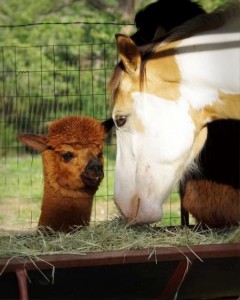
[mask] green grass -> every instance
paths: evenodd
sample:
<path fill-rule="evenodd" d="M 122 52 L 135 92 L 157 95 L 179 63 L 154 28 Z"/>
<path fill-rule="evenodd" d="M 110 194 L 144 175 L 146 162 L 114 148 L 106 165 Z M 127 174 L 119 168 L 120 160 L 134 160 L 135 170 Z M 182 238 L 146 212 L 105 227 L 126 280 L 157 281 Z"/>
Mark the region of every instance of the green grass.
<path fill-rule="evenodd" d="M 26 155 L 18 157 L 8 157 L 0 159 L 0 169 L 2 175 L 0 179 L 0 202 L 7 198 L 36 198 L 41 197 L 43 187 L 42 170 L 42 164 L 40 155 L 33 156 Z"/>

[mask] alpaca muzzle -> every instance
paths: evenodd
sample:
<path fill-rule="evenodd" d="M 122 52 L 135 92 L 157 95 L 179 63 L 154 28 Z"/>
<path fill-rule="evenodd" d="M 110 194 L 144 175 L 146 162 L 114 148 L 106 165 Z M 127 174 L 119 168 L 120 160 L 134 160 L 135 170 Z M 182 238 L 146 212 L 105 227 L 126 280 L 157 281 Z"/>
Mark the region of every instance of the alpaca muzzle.
<path fill-rule="evenodd" d="M 89 162 L 86 166 L 84 171 L 81 175 L 81 177 L 84 183 L 87 187 L 98 187 L 100 183 L 104 176 L 103 167 L 102 163 L 97 159 L 93 159 L 89 161 Z"/>

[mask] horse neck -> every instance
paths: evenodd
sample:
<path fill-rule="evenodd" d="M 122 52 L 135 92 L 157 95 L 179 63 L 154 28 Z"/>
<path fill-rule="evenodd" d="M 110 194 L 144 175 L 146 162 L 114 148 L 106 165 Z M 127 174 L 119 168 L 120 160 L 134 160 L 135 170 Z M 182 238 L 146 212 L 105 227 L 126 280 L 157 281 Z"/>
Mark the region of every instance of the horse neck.
<path fill-rule="evenodd" d="M 42 205 L 41 210 L 41 215 L 39 221 L 39 226 L 47 226 L 52 228 L 53 230 L 70 231 L 74 225 L 79 226 L 85 226 L 89 224 L 92 206 L 93 200 L 93 194 L 88 194 L 87 192 L 71 191 L 65 190 L 60 187 L 58 191 L 50 185 L 49 182 L 45 182 L 44 187 L 44 192 Z"/>
<path fill-rule="evenodd" d="M 206 106 L 202 111 L 203 118 L 212 120 L 217 119 L 233 119 L 240 120 L 240 95 L 238 94 L 234 95 L 230 94 L 226 94 L 222 92 L 219 92 L 219 96 L 218 101 L 217 101 L 211 105 Z"/>
<path fill-rule="evenodd" d="M 172 40 L 166 41 L 156 47 L 151 55 L 151 59 L 148 63 L 152 72 L 162 79 L 161 85 L 154 94 L 166 99 L 173 100 L 181 100 L 189 102 L 191 108 L 197 112 L 201 111 L 204 118 L 203 124 L 216 119 L 230 118 L 233 119 L 240 119 L 240 96 L 239 79 L 240 75 L 239 68 L 240 53 L 239 48 L 240 4 L 236 4 L 236 13 L 231 9 L 234 18 L 223 21 L 224 25 L 201 33 L 197 33 L 187 38 L 173 40 L 177 37 L 173 34 Z"/>

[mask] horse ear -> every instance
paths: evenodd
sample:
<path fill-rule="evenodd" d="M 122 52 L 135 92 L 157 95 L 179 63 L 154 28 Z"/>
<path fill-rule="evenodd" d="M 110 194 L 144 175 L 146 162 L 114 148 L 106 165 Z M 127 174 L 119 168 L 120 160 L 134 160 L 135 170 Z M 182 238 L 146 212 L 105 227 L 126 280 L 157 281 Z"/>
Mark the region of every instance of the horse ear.
<path fill-rule="evenodd" d="M 118 50 L 119 52 L 120 58 L 124 66 L 126 71 L 130 74 L 134 74 L 136 72 L 140 65 L 141 61 L 141 56 L 139 51 L 136 45 L 131 38 L 125 35 L 121 34 L 116 34 L 115 36 L 116 38 Z"/>
<path fill-rule="evenodd" d="M 18 137 L 20 140 L 22 142 L 31 148 L 41 153 L 42 152 L 47 149 L 47 136 L 39 134 L 19 134 Z"/>
<path fill-rule="evenodd" d="M 113 127 L 114 123 L 112 118 L 108 119 L 103 122 L 102 121 L 102 126 L 103 126 L 106 133 L 108 133 L 111 129 Z"/>

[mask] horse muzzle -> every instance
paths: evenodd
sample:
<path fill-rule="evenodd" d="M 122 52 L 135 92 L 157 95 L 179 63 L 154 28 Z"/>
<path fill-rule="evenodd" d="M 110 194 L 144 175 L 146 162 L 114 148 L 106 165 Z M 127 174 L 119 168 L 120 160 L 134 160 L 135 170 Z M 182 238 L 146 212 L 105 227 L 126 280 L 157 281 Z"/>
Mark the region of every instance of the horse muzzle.
<path fill-rule="evenodd" d="M 158 206 L 150 205 L 145 205 L 145 201 L 141 200 L 138 196 L 134 196 L 131 200 L 129 205 L 127 205 L 122 202 L 115 199 L 115 203 L 118 210 L 122 216 L 126 219 L 129 224 L 145 224 L 157 222 L 161 220 L 162 216 L 162 208 L 157 205 Z"/>

